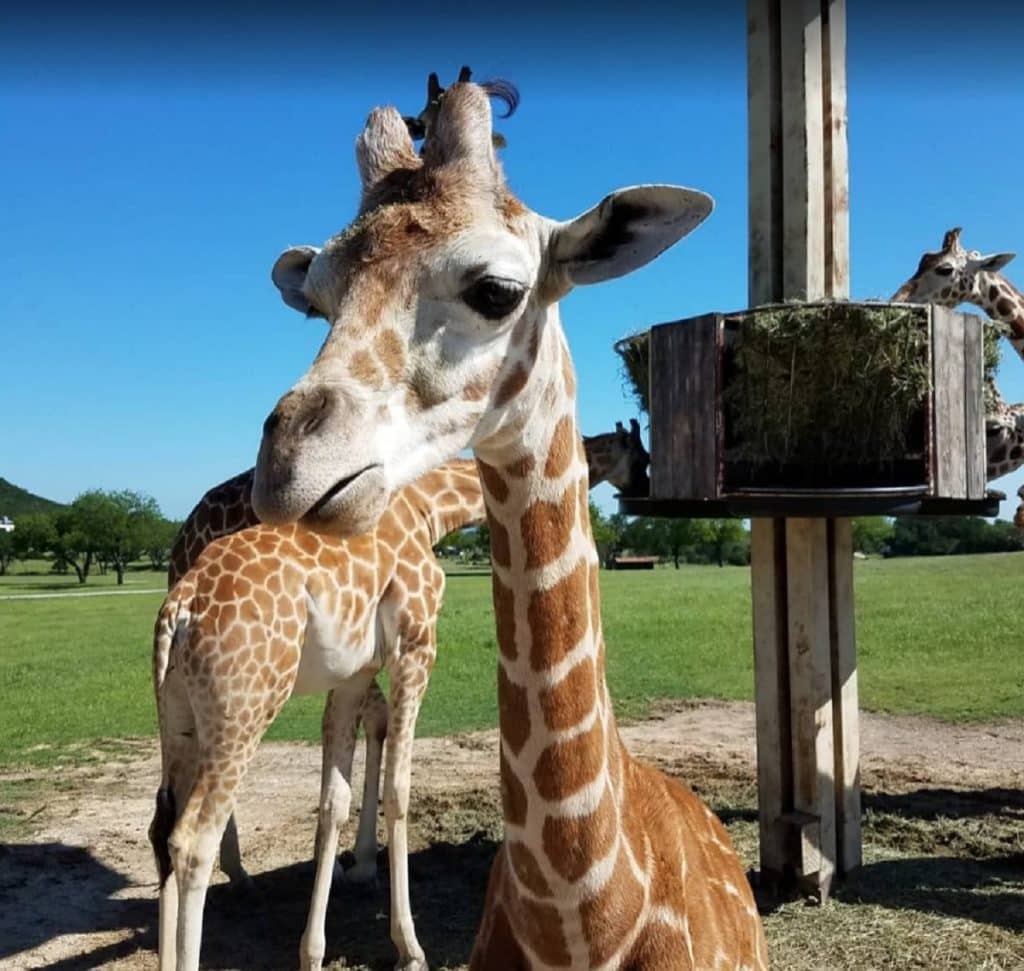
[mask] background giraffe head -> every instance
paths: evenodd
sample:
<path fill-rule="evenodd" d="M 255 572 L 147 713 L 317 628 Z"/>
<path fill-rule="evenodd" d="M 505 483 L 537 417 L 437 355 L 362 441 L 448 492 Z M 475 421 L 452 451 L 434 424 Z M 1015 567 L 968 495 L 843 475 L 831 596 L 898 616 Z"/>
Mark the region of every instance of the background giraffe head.
<path fill-rule="evenodd" d="M 457 82 L 447 89 L 420 158 L 400 114 L 393 108 L 374 109 L 355 145 L 363 192 L 357 221 L 319 248 L 304 245 L 284 252 L 271 274 L 288 306 L 329 320 L 330 331 L 310 370 L 282 398 L 266 421 L 254 477 L 253 504 L 259 519 L 270 524 L 297 521 L 343 533 L 365 532 L 377 521 L 392 491 L 462 450 L 519 436 L 529 423 L 546 420 L 540 387 L 562 354 L 556 302 L 574 286 L 615 278 L 642 266 L 694 229 L 710 212 L 714 203 L 704 192 L 655 184 L 618 190 L 574 220 L 559 223 L 527 210 L 508 190 L 494 152 L 488 91 L 470 82 Z"/>
<path fill-rule="evenodd" d="M 924 253 L 914 274 L 903 284 L 892 298 L 892 302 L 934 303 L 954 307 L 961 302 L 988 297 L 981 292 L 983 274 L 997 273 L 1015 257 L 1013 253 L 990 254 L 984 255 L 976 250 L 965 250 L 960 241 L 961 228 L 957 227 L 946 231 L 940 251 Z"/>

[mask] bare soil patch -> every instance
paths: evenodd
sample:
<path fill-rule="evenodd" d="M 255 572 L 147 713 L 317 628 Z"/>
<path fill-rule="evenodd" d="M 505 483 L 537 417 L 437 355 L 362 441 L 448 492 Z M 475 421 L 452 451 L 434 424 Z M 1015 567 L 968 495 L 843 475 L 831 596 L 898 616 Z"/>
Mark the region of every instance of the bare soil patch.
<path fill-rule="evenodd" d="M 776 969 L 845 968 L 1024 969 L 1024 722 L 956 727 L 922 718 L 863 715 L 862 733 L 866 866 L 824 907 L 762 901 Z M 3 776 L 0 781 L 18 800 L 4 810 L 31 819 L 32 838 L 0 847 L 0 969 L 155 968 L 155 872 L 146 835 L 159 768 L 153 743 L 139 743 L 135 752 L 96 766 Z M 317 746 L 277 743 L 262 746 L 244 787 L 237 811 L 244 859 L 256 885 L 250 895 L 233 891 L 218 874 L 208 896 L 202 966 L 212 969 L 278 969 L 294 967 L 312 882 L 311 863 L 319 771 Z M 417 741 L 410 832 L 412 897 L 418 932 L 433 968 L 464 967 L 478 922 L 489 865 L 501 830 L 496 781 L 497 737 L 489 732 Z M 629 749 L 694 786 L 722 817 L 749 866 L 756 864 L 756 804 L 753 708 L 740 702 L 666 705 L 658 717 L 622 729 Z M 389 937 L 385 849 L 381 852 L 377 888 L 334 887 L 328 925 L 330 968 L 391 969 L 395 957 Z M 342 833 L 343 846 L 354 838 L 355 817 Z M 357 795 L 362 785 L 361 752 L 355 778 Z"/>

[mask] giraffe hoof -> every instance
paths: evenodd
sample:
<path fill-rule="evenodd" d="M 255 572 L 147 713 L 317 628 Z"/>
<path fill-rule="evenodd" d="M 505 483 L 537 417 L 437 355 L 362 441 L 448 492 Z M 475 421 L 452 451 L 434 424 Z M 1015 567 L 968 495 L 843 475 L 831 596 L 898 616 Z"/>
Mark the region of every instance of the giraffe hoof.
<path fill-rule="evenodd" d="M 395 967 L 395 971 L 429 971 L 429 967 L 425 958 L 419 957 L 413 957 L 406 960 L 399 960 Z"/>

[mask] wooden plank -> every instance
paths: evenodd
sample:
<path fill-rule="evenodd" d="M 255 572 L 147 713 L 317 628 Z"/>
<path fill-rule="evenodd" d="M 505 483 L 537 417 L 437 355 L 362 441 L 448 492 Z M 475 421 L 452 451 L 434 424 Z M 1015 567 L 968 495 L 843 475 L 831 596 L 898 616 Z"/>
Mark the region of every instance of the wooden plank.
<path fill-rule="evenodd" d="M 934 393 L 934 440 L 936 478 L 934 494 L 948 498 L 967 498 L 965 389 L 964 330 L 961 316 L 945 308 L 932 305 L 932 350 Z"/>
<path fill-rule="evenodd" d="M 817 871 L 797 873 L 801 882 L 817 891 L 822 900 L 828 896 L 835 871 L 836 851 L 835 761 L 833 746 L 831 663 L 829 608 L 828 539 L 825 519 L 788 519 L 786 523 L 786 568 L 792 761 L 793 765 L 793 809 L 820 818 L 819 846 L 820 859 Z"/>
<path fill-rule="evenodd" d="M 711 499 L 716 497 L 717 454 L 714 418 L 717 399 L 715 384 L 715 335 L 720 315 L 711 314 L 679 322 L 652 327 L 650 335 L 651 458 L 651 494 L 653 498 L 692 499 Z"/>
<path fill-rule="evenodd" d="M 983 335 L 984 326 L 980 318 L 971 314 L 964 314 L 964 350 L 965 360 L 964 375 L 967 499 L 984 499 L 986 486 L 986 439 L 985 432 L 983 360 L 984 356 Z"/>
<path fill-rule="evenodd" d="M 752 588 L 758 792 L 760 839 L 760 868 L 767 881 L 780 880 L 792 856 L 792 835 L 782 818 L 791 804 L 792 777 L 787 653 L 785 532 L 783 521 L 778 519 L 753 519 L 751 525 L 751 580 Z"/>
<path fill-rule="evenodd" d="M 835 762 L 835 783 L 837 872 L 843 876 L 861 865 L 861 810 L 859 764 L 859 715 L 854 603 L 852 523 L 850 519 L 832 519 L 828 521 L 829 557 L 830 640 L 833 743 Z"/>
<path fill-rule="evenodd" d="M 849 215 L 846 62 L 846 0 L 822 0 L 823 111 L 825 188 L 825 213 L 824 232 L 825 270 L 824 291 L 827 296 L 842 299 L 849 297 Z"/>
<path fill-rule="evenodd" d="M 825 293 L 824 222 L 825 218 L 822 75 L 822 36 L 820 0 L 788 0 L 780 5 L 781 54 L 783 239 L 782 299 L 820 299 Z"/>
<path fill-rule="evenodd" d="M 781 170 L 781 133 L 779 0 L 748 0 L 748 299 L 751 307 L 782 299 Z"/>

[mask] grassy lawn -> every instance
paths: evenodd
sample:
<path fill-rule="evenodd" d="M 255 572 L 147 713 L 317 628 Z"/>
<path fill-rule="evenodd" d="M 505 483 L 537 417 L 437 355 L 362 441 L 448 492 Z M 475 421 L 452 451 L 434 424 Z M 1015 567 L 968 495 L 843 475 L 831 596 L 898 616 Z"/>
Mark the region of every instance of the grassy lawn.
<path fill-rule="evenodd" d="M 79 583 L 73 571 L 62 574 L 51 572 L 49 561 L 17 561 L 0 580 L 0 600 L 7 596 L 50 593 L 85 593 L 117 589 L 116 573 L 112 570 L 103 575 L 94 567 L 84 585 Z M 122 590 L 162 588 L 166 586 L 166 569 L 156 571 L 141 563 L 131 565 L 126 573 Z"/>
<path fill-rule="evenodd" d="M 867 709 L 932 714 L 952 721 L 1024 716 L 1024 607 L 1015 596 L 1024 573 L 1024 554 L 858 562 L 856 572 L 861 701 Z M 152 735 L 155 723 L 150 674 L 150 638 L 161 594 L 0 602 L 0 766 L 41 765 L 66 756 L 79 760 L 110 755 L 100 740 Z M 603 609 L 609 653 L 609 678 L 617 709 L 625 717 L 640 717 L 656 699 L 688 697 L 752 698 L 749 575 L 745 568 L 687 567 L 646 572 L 602 573 Z M 442 734 L 495 724 L 495 643 L 488 576 L 460 570 L 450 578 L 439 635 L 439 657 L 420 721 L 420 734 Z M 285 739 L 318 738 L 321 698 L 299 698 L 289 702 L 267 737 Z M 34 586 L 34 580 L 16 574 L 0 583 L 0 596 Z M 137 588 L 162 586 L 162 574 L 130 573 Z M 82 590 L 72 576 L 64 585 L 71 593 Z M 109 578 L 96 578 L 85 589 L 96 589 Z M 51 585 L 64 578 L 40 577 Z"/>

